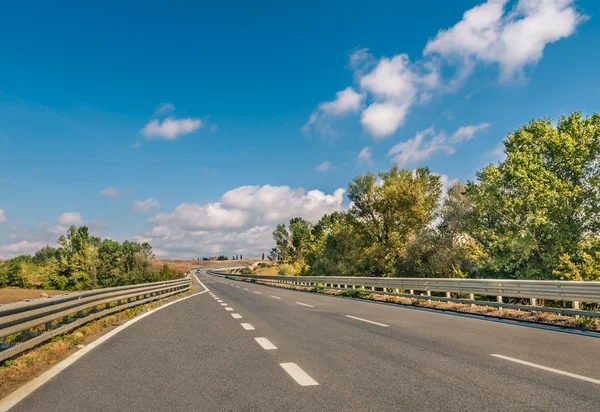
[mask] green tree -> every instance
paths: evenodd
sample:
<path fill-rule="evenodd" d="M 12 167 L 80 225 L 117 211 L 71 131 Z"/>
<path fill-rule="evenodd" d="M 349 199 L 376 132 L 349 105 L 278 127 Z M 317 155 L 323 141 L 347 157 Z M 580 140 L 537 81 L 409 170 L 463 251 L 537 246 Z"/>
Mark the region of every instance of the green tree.
<path fill-rule="evenodd" d="M 69 280 L 69 288 L 77 290 L 92 288 L 96 286 L 97 250 L 94 246 L 92 237 L 89 234 L 88 228 L 84 226 L 78 228 L 71 226 L 68 230 L 67 236 L 60 236 L 57 242 L 61 245 L 60 254 L 60 272 Z"/>
<path fill-rule="evenodd" d="M 568 261 L 577 262 L 585 258 L 587 245 L 594 245 L 600 225 L 600 114 L 585 117 L 577 111 L 568 117 L 561 117 L 555 127 L 551 119 L 534 120 L 509 135 L 505 141 L 506 159 L 497 165 L 489 165 L 477 174 L 477 182 L 468 182 L 467 193 L 475 205 L 471 234 L 483 247 L 490 257 L 488 275 L 529 279 L 542 279 L 562 276 L 555 271 L 559 264 L 566 268 Z"/>
<path fill-rule="evenodd" d="M 466 195 L 464 185 L 457 180 L 448 190 L 441 209 L 439 222 L 435 225 L 430 225 L 422 229 L 408 242 L 403 255 L 399 261 L 396 274 L 401 277 L 465 277 L 475 273 L 482 258 L 482 253 L 477 243 L 466 231 L 466 217 L 473 213 L 473 203 Z"/>
<path fill-rule="evenodd" d="M 304 267 L 306 255 L 310 253 L 312 242 L 312 223 L 300 217 L 296 217 L 291 219 L 288 226 L 290 235 L 289 237 L 291 245 L 289 252 L 289 258 L 292 262 L 297 263 L 300 268 Z"/>
<path fill-rule="evenodd" d="M 348 196 L 353 204 L 349 212 L 354 218 L 355 229 L 363 241 L 364 259 L 369 262 L 373 276 L 392 276 L 396 270 L 397 263 L 408 241 L 435 218 L 441 194 L 441 185 L 440 176 L 430 172 L 428 168 L 420 168 L 414 171 L 393 167 L 390 171 L 378 173 L 380 183 L 372 172 L 356 177 L 349 185 Z"/>
<path fill-rule="evenodd" d="M 275 248 L 278 249 L 276 253 L 280 260 L 286 260 L 290 258 L 291 243 L 290 234 L 286 228 L 285 224 L 278 224 L 273 234 L 274 239 L 276 244 Z"/>

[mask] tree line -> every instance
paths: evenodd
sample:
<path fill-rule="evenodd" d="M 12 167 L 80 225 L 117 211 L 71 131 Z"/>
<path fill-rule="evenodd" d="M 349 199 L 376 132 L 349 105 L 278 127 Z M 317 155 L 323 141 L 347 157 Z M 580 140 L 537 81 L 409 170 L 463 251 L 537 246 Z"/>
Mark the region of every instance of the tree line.
<path fill-rule="evenodd" d="M 268 257 L 280 261 L 280 274 L 371 276 L 600 280 L 600 113 L 589 116 L 576 112 L 555 122 L 548 118 L 533 121 L 508 134 L 504 142 L 505 160 L 485 167 L 476 173 L 476 180 L 465 183 L 455 182 L 444 193 L 440 176 L 433 173 L 426 167 L 410 170 L 393 167 L 389 171 L 358 176 L 348 185 L 349 207 L 347 211 L 325 215 L 315 225 L 301 218 L 292 218 L 287 225 L 279 224 L 273 234 L 276 245 Z"/>
<path fill-rule="evenodd" d="M 172 270 L 165 264 L 160 271 L 152 270 L 151 259 L 153 255 L 151 245 L 146 242 L 142 243 L 129 241 L 119 242 L 109 239 L 102 239 L 90 235 L 88 228 L 71 226 L 65 235 L 58 238 L 58 247 L 45 246 L 33 255 L 23 255 L 0 262 L 0 287 L 14 286 L 27 288 L 32 287 L 63 290 L 82 290 L 95 288 L 109 287 L 174 279 L 182 276 L 178 273 Z"/>

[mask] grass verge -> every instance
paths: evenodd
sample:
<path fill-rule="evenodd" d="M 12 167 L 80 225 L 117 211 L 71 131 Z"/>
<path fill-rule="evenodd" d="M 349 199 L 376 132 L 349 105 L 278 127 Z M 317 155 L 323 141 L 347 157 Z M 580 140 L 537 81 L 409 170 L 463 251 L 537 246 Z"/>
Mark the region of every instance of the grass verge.
<path fill-rule="evenodd" d="M 89 322 L 70 332 L 56 337 L 45 343 L 15 358 L 0 363 L 0 400 L 27 382 L 41 374 L 54 365 L 99 337 L 136 316 L 170 302 L 178 300 L 195 292 L 192 285 L 192 289 L 182 293 L 123 310 Z"/>
<path fill-rule="evenodd" d="M 495 307 L 489 306 L 474 305 L 451 302 L 446 302 L 386 295 L 364 290 L 340 290 L 330 289 L 320 286 L 312 287 L 258 281 L 251 279 L 256 283 L 280 288 L 298 290 L 309 292 L 360 299 L 391 303 L 406 306 L 412 306 L 479 315 L 490 317 L 539 323 L 564 327 L 596 331 L 600 331 L 600 319 L 593 317 L 582 316 L 578 317 L 558 314 L 549 312 L 527 311 L 505 308 L 500 309 Z"/>

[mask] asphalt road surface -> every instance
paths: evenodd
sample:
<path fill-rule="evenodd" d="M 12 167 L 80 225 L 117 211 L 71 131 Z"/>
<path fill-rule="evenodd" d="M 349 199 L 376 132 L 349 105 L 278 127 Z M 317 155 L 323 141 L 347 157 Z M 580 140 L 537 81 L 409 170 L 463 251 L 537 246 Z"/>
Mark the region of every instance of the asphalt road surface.
<path fill-rule="evenodd" d="M 600 339 L 590 336 L 413 308 L 407 308 L 281 289 L 211 276 L 203 272 L 196 277 L 209 291 L 172 305 L 140 320 L 88 353 L 16 405 L 12 411 L 400 411 L 600 411 Z"/>

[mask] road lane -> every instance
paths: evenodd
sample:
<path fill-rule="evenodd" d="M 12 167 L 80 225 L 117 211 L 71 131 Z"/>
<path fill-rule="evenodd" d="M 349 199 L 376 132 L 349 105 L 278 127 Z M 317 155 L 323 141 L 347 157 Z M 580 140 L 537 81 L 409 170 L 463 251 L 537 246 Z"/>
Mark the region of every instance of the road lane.
<path fill-rule="evenodd" d="M 298 359 L 329 394 L 339 393 L 352 398 L 379 399 L 372 404 L 362 404 L 360 410 L 392 410 L 397 407 L 403 410 L 420 410 L 425 407 L 434 410 L 471 410 L 515 408 L 530 410 L 593 410 L 600 402 L 599 390 L 594 384 L 518 365 L 492 357 L 491 353 L 520 353 L 519 359 L 540 358 L 549 366 L 598 379 L 597 366 L 600 362 L 600 339 L 452 315 L 279 289 L 275 292 L 282 300 L 274 300 L 267 297 L 277 289 L 249 283 L 249 293 L 234 288 L 230 295 L 218 282 L 215 289 L 243 311 L 261 333 L 270 334 L 281 352 L 291 345 Z M 386 324 L 386 328 L 348 318 L 348 314 Z M 315 307 L 308 310 L 295 304 L 300 300 Z M 263 291 L 262 295 L 255 294 L 254 290 Z"/>

